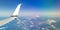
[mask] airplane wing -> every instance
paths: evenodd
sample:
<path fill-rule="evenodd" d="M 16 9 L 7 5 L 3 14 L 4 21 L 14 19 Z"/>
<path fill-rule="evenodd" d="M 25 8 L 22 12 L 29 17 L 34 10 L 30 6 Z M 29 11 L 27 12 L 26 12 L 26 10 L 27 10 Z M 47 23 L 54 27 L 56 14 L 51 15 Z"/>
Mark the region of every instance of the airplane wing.
<path fill-rule="evenodd" d="M 12 15 L 14 16 L 19 14 L 19 9 L 20 11 L 21 4 L 19 4 L 15 10 Z"/>
<path fill-rule="evenodd" d="M 2 26 L 12 21 L 16 18 L 18 17 L 16 16 L 18 16 L 21 4 L 20 5 L 19 3 L 17 7 L 12 15 L 12 16 L 9 17 L 9 18 L 2 20 L 0 20 L 0 26 Z"/>
<path fill-rule="evenodd" d="M 16 18 L 14 17 L 10 17 L 6 19 L 0 21 L 0 26 L 2 26 L 14 20 Z"/>

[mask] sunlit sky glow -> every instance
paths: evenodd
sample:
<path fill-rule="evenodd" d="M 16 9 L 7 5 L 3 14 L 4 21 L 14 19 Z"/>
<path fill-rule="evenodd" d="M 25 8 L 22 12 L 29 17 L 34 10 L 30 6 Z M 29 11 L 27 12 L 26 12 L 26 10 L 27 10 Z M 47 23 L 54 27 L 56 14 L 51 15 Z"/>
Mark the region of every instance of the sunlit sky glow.
<path fill-rule="evenodd" d="M 56 16 L 60 15 L 59 12 L 60 14 L 60 9 L 59 11 L 60 5 L 59 7 L 60 3 L 59 5 L 59 0 L 0 0 L 0 16 L 10 16 L 14 11 L 18 4 L 21 3 L 22 4 L 20 13 L 19 13 L 21 17 L 21 15 L 24 16 L 31 16 L 38 15 L 41 16 L 39 15 L 50 16 Z"/>

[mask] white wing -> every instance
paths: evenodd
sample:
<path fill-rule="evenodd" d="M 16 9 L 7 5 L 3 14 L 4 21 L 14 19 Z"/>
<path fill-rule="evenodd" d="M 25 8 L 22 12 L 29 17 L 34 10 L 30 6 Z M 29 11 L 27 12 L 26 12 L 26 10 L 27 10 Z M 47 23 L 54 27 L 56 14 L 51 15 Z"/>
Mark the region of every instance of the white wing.
<path fill-rule="evenodd" d="M 2 26 L 12 21 L 16 18 L 18 17 L 16 16 L 18 16 L 21 4 L 19 4 L 13 14 L 13 15 L 6 19 L 0 21 L 0 26 Z"/>
<path fill-rule="evenodd" d="M 13 14 L 13 16 L 20 14 L 19 13 L 20 8 L 21 4 L 19 4 L 15 10 Z"/>
<path fill-rule="evenodd" d="M 0 26 L 2 26 L 14 20 L 16 18 L 14 17 L 10 17 L 6 19 L 0 21 Z"/>

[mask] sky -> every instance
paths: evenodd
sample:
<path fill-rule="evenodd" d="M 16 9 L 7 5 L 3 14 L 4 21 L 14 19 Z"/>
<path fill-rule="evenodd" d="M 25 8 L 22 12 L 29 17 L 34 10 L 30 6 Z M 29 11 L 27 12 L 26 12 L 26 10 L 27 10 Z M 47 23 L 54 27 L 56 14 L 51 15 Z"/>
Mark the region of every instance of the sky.
<path fill-rule="evenodd" d="M 0 16 L 10 16 L 13 13 L 18 4 L 20 4 L 20 3 L 22 4 L 21 9 L 20 9 L 20 15 L 36 15 L 37 14 L 37 15 L 43 14 L 43 15 L 52 14 L 54 15 L 55 13 L 57 14 L 58 13 L 59 14 L 60 13 L 59 7 L 60 8 L 60 2 L 59 2 L 60 0 L 0 0 Z M 56 13 L 56 12 L 58 12 Z"/>

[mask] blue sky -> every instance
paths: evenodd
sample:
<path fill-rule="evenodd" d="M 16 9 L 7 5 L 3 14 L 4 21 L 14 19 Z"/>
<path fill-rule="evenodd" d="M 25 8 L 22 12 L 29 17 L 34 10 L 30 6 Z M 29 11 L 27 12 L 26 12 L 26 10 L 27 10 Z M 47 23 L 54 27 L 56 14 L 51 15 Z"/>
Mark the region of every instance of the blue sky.
<path fill-rule="evenodd" d="M 59 0 L 0 0 L 0 13 L 1 15 L 5 15 L 9 16 L 7 15 L 12 14 L 18 4 L 21 3 L 22 4 L 20 14 L 21 12 L 29 14 L 30 12 L 30 14 L 33 13 L 34 15 L 34 12 L 40 14 L 37 12 L 48 11 L 57 11 L 56 8 L 59 2 L 57 1 Z"/>
<path fill-rule="evenodd" d="M 56 0 L 0 0 L 0 6 L 6 8 L 14 8 L 18 5 L 17 4 L 21 3 L 22 5 L 22 10 L 24 8 L 25 9 L 29 9 L 27 8 L 31 7 L 35 8 L 33 7 L 38 8 L 48 8 L 52 7 L 56 5 Z"/>

